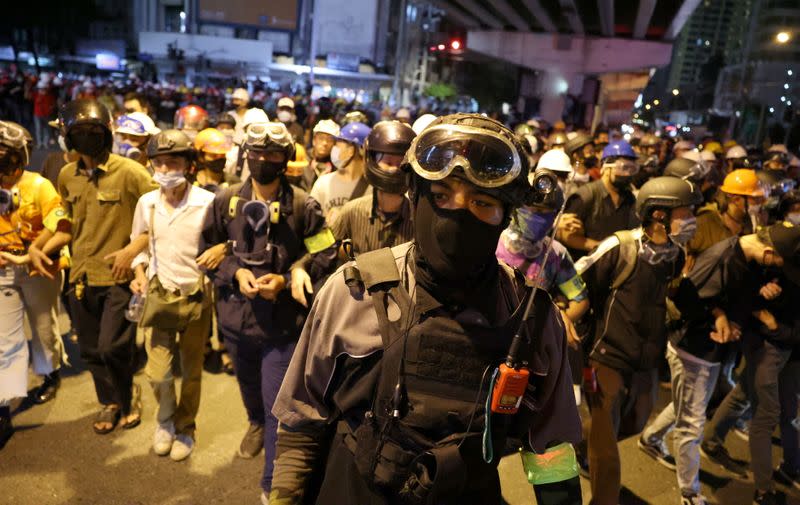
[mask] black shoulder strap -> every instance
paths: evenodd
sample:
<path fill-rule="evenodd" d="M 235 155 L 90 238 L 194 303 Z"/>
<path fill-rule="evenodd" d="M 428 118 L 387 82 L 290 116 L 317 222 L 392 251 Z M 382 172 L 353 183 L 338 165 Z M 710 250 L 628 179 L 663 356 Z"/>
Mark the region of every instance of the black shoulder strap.
<path fill-rule="evenodd" d="M 390 248 L 384 248 L 372 251 L 361 254 L 356 258 L 356 262 L 366 289 L 372 293 L 374 287 L 389 287 L 389 284 L 399 283 L 401 279 L 394 256 Z"/>
<path fill-rule="evenodd" d="M 353 200 L 364 195 L 369 185 L 368 181 L 367 181 L 365 176 L 362 175 L 359 179 L 357 184 L 351 194 L 349 200 Z"/>
<path fill-rule="evenodd" d="M 305 232 L 305 205 L 308 194 L 301 189 L 293 185 L 286 184 L 283 190 L 291 190 L 293 199 L 292 206 L 292 215 L 290 221 L 289 219 L 290 226 L 296 235 L 302 238 Z"/>

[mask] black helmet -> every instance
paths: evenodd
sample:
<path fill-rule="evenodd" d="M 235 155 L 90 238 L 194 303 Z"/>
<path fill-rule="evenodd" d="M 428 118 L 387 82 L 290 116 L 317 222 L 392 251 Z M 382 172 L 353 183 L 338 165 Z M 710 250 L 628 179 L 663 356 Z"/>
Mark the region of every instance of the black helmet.
<path fill-rule="evenodd" d="M 366 154 L 366 163 L 365 178 L 374 188 L 394 194 L 404 194 L 408 188 L 408 174 L 400 169 L 390 173 L 380 168 L 377 158 L 378 153 L 386 153 L 404 156 L 416 135 L 410 126 L 399 121 L 380 121 L 373 127 L 364 143 L 364 147 Z"/>
<path fill-rule="evenodd" d="M 365 113 L 359 110 L 355 110 L 345 114 L 345 115 L 341 122 L 341 127 L 351 123 L 362 123 L 369 126 L 369 120 Z"/>
<path fill-rule="evenodd" d="M 244 151 L 276 151 L 285 152 L 287 162 L 295 158 L 295 145 L 292 137 L 283 122 L 254 123 L 248 128 L 247 135 L 244 141 L 242 147 Z"/>
<path fill-rule="evenodd" d="M 0 144 L 5 150 L 1 158 L 3 163 L 0 166 L 0 171 L 4 172 L 8 171 L 12 171 L 25 166 L 30 162 L 30 146 L 32 142 L 32 138 L 27 130 L 19 124 L 9 121 L 0 121 Z"/>
<path fill-rule="evenodd" d="M 112 119 L 111 114 L 107 107 L 93 99 L 78 99 L 65 103 L 59 113 L 59 121 L 63 129 L 66 144 L 68 149 L 73 149 L 69 134 L 73 127 L 86 124 L 97 125 L 104 128 L 105 141 L 105 145 L 107 152 L 111 150 L 113 144 L 112 127 Z"/>
<path fill-rule="evenodd" d="M 695 183 L 699 183 L 703 181 L 710 171 L 710 167 L 704 163 L 695 161 L 687 158 L 675 158 L 668 163 L 664 170 L 663 175 L 683 179 L 689 180 Z"/>
<path fill-rule="evenodd" d="M 233 127 L 237 126 L 236 125 L 236 119 L 229 113 L 225 112 L 220 114 L 216 117 L 215 124 L 215 128 L 223 124 L 227 124 Z"/>
<path fill-rule="evenodd" d="M 781 219 L 785 219 L 790 210 L 793 205 L 800 203 L 800 190 L 790 190 L 781 196 L 780 200 L 779 209 L 779 214 L 778 214 Z"/>
<path fill-rule="evenodd" d="M 411 180 L 412 191 L 416 197 L 419 183 L 425 180 L 440 180 L 457 171 L 463 173 L 467 179 L 486 193 L 494 196 L 512 207 L 524 204 L 532 198 L 531 186 L 528 181 L 529 164 L 526 152 L 515 135 L 501 123 L 479 114 L 458 113 L 439 117 L 415 138 L 406 154 L 403 165 L 413 172 Z"/>
<path fill-rule="evenodd" d="M 568 140 L 564 145 L 564 151 L 571 157 L 575 153 L 582 149 L 584 146 L 589 145 L 593 143 L 593 138 L 589 134 L 582 132 L 578 132 L 573 138 Z"/>
<path fill-rule="evenodd" d="M 703 199 L 698 187 L 690 181 L 674 177 L 662 176 L 650 179 L 640 189 L 636 198 L 636 214 L 643 221 L 649 220 L 654 210 L 659 209 L 671 209 L 702 204 Z"/>
<path fill-rule="evenodd" d="M 151 138 L 147 145 L 147 158 L 153 158 L 160 155 L 170 154 L 175 155 L 182 155 L 191 159 L 194 154 L 194 148 L 191 140 L 184 132 L 176 129 L 167 129 L 162 131 Z"/>

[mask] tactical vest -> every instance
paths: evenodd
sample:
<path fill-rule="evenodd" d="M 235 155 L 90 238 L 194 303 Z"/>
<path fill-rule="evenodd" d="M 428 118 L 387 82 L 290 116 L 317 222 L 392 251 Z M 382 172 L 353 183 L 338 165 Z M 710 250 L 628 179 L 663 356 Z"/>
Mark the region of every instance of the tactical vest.
<path fill-rule="evenodd" d="M 443 308 L 420 316 L 401 278 L 392 252 L 388 248 L 362 254 L 356 260 L 365 288 L 369 291 L 378 320 L 383 344 L 383 355 L 377 364 L 378 376 L 371 408 L 367 409 L 362 419 L 342 421 L 338 429 L 345 432 L 345 443 L 353 454 L 358 471 L 372 488 L 405 504 L 426 504 L 465 503 L 464 496 L 486 495 L 500 497 L 496 468 L 498 458 L 486 464 L 482 457 L 482 434 L 485 424 L 485 406 L 492 372 L 504 359 L 523 310 L 515 312 L 501 331 L 483 324 L 477 312 L 465 311 L 453 317 Z M 493 416 L 491 434 L 495 447 L 503 448 L 510 416 Z M 504 297 L 510 315 L 521 304 L 510 278 L 501 271 Z"/>

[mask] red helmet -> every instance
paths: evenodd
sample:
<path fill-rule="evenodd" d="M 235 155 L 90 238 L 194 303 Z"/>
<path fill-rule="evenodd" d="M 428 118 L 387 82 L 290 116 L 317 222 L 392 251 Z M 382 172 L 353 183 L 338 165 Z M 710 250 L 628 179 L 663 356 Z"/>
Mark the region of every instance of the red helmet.
<path fill-rule="evenodd" d="M 174 117 L 174 128 L 182 130 L 186 129 L 198 131 L 205 129 L 208 125 L 208 118 L 209 116 L 206 110 L 199 106 L 195 105 L 187 105 L 177 110 Z"/>

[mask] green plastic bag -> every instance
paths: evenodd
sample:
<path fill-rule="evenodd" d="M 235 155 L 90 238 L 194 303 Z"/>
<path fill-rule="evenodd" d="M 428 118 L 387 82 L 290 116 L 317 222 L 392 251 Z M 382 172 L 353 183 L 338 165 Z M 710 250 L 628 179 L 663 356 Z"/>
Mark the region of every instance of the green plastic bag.
<path fill-rule="evenodd" d="M 548 484 L 568 480 L 579 475 L 579 469 L 573 446 L 568 443 L 564 443 L 548 449 L 542 454 L 521 450 L 520 452 L 524 469 L 529 483 L 536 485 Z"/>

